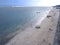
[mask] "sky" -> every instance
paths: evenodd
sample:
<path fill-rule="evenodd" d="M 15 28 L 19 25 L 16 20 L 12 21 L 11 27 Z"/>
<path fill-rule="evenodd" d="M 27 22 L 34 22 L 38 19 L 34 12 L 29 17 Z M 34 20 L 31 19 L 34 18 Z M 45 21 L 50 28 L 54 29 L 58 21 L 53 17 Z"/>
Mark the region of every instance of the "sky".
<path fill-rule="evenodd" d="M 0 6 L 50 6 L 59 5 L 60 4 L 60 0 L 0 0 Z"/>

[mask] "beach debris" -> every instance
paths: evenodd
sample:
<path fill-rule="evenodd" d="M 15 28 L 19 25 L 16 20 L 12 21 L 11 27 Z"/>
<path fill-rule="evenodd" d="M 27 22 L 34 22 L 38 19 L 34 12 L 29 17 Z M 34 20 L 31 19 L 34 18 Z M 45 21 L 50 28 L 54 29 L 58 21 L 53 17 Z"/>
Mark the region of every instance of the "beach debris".
<path fill-rule="evenodd" d="M 40 29 L 40 26 L 36 26 L 35 28 Z"/>
<path fill-rule="evenodd" d="M 47 18 L 48 18 L 52 17 L 48 15 Z"/>
<path fill-rule="evenodd" d="M 54 31 L 50 28 L 49 29 L 50 31 Z"/>

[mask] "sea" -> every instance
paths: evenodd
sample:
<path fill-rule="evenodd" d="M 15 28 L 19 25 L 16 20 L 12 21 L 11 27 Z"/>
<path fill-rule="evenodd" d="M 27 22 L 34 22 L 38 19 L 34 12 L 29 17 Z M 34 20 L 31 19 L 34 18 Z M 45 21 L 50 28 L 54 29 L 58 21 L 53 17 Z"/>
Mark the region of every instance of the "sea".
<path fill-rule="evenodd" d="M 47 15 L 47 11 L 48 13 L 50 9 L 51 11 L 51 7 L 0 7 L 0 45 L 4 45 L 6 43 L 17 34 L 14 33 L 20 30 L 22 31 L 21 32 L 25 30 L 21 30 L 21 29 L 25 28 L 29 26 L 34 26 L 39 18 L 41 19 L 41 18 L 45 16 L 43 15 Z M 14 35 L 11 34 L 16 34 Z"/>

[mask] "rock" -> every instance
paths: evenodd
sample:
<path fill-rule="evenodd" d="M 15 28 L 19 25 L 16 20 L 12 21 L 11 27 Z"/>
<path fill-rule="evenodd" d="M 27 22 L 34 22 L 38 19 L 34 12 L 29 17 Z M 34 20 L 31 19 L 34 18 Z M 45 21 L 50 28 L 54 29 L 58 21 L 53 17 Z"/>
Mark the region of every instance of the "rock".
<path fill-rule="evenodd" d="M 50 31 L 54 31 L 50 28 L 49 29 Z"/>
<path fill-rule="evenodd" d="M 40 29 L 40 26 L 36 26 L 35 28 Z"/>
<path fill-rule="evenodd" d="M 50 18 L 52 16 L 47 16 L 47 18 Z"/>

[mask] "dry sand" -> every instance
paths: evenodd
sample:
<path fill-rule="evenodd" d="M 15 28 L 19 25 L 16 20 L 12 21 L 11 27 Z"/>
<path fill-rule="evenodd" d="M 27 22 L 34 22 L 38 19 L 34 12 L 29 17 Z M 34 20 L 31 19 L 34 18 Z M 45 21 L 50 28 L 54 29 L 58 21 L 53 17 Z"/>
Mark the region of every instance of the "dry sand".
<path fill-rule="evenodd" d="M 37 25 L 38 27 L 32 27 L 34 28 L 30 27 L 26 28 L 25 31 L 22 32 L 18 34 L 7 43 L 6 45 L 52 45 L 54 40 L 54 36 L 56 31 L 56 28 L 58 20 L 59 14 L 58 10 L 53 9 L 53 10 L 50 11 L 48 15 L 41 23 L 42 24 Z M 41 27 L 39 27 L 39 26 L 40 26 Z"/>

